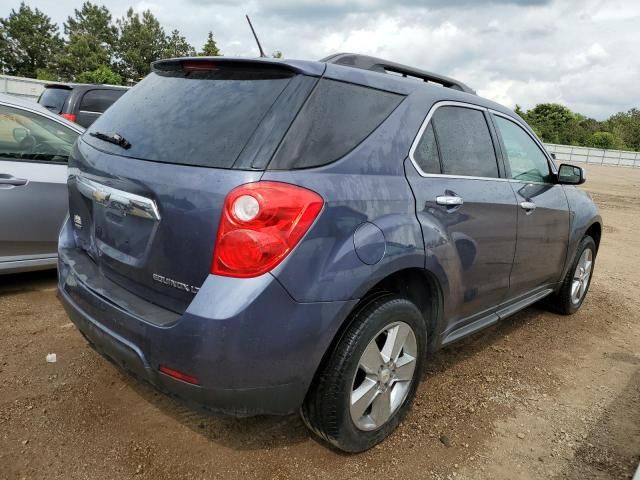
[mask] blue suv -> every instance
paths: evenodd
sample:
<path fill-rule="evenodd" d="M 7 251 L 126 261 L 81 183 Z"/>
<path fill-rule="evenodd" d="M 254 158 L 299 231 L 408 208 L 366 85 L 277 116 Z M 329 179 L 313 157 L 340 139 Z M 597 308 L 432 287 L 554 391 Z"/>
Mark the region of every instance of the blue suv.
<path fill-rule="evenodd" d="M 390 434 L 406 414 L 422 376 L 427 354 L 496 322 L 542 299 L 564 315 L 577 311 L 586 296 L 602 231 L 601 219 L 590 197 L 575 186 L 585 181 L 583 169 L 568 164 L 557 167 L 531 129 L 512 111 L 482 98 L 457 80 L 373 57 L 341 53 L 317 62 L 267 59 L 186 58 L 155 61 L 152 72 L 97 119 L 76 144 L 69 162 L 69 215 L 59 239 L 59 293 L 68 314 L 89 342 L 110 360 L 162 390 L 217 411 L 239 416 L 300 412 L 305 422 L 318 436 L 343 451 L 367 450 Z"/>

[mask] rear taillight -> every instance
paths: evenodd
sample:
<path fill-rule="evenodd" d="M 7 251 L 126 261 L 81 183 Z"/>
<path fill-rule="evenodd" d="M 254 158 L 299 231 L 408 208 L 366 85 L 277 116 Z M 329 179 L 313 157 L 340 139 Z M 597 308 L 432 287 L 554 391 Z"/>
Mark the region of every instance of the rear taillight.
<path fill-rule="evenodd" d="M 77 116 L 76 114 L 66 113 L 62 113 L 61 116 L 66 119 L 72 122 L 76 122 L 77 118 Z"/>
<path fill-rule="evenodd" d="M 282 261 L 308 230 L 323 207 L 323 198 L 316 193 L 301 187 L 279 182 L 261 181 L 243 185 L 232 190 L 226 197 L 218 231 L 211 271 L 214 274 L 235 277 L 254 277 L 269 271 Z"/>

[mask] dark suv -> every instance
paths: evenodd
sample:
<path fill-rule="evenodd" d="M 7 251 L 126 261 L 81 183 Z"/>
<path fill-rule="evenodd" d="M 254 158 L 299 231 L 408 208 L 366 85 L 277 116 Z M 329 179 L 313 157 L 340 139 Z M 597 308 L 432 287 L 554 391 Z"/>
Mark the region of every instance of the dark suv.
<path fill-rule="evenodd" d="M 129 87 L 91 84 L 57 84 L 45 84 L 45 89 L 38 99 L 39 103 L 54 113 L 59 114 L 67 119 L 84 127 L 89 127 L 98 117 L 127 91 Z"/>
<path fill-rule="evenodd" d="M 585 300 L 601 235 L 601 219 L 589 195 L 574 186 L 585 181 L 581 167 L 555 164 L 529 127 L 514 112 L 474 94 L 467 86 L 452 79 L 372 57 L 342 54 L 318 62 L 210 58 L 172 59 L 153 63 L 153 72 L 97 120 L 76 144 L 69 163 L 69 216 L 59 239 L 59 294 L 71 319 L 99 352 L 160 389 L 232 415 L 287 414 L 300 410 L 307 425 L 319 436 L 344 451 L 363 451 L 385 438 L 407 413 L 429 353 L 471 334 L 543 299 L 564 315 L 575 312 Z"/>

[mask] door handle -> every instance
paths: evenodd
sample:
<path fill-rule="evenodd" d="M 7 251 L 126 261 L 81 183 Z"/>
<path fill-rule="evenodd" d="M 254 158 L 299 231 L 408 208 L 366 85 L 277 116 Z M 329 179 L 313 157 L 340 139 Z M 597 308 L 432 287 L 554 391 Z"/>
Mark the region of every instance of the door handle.
<path fill-rule="evenodd" d="M 0 186 L 2 185 L 15 186 L 23 186 L 27 184 L 28 183 L 28 179 L 17 178 L 13 176 L 6 174 L 0 174 Z"/>
<path fill-rule="evenodd" d="M 524 201 L 520 203 L 520 207 L 523 209 L 528 213 L 530 213 L 534 211 L 537 207 L 535 203 L 527 201 Z"/>
<path fill-rule="evenodd" d="M 436 199 L 436 203 L 439 205 L 448 206 L 446 207 L 458 206 L 463 205 L 463 200 L 461 197 L 457 196 L 450 196 L 444 195 L 446 196 L 438 196 Z"/>

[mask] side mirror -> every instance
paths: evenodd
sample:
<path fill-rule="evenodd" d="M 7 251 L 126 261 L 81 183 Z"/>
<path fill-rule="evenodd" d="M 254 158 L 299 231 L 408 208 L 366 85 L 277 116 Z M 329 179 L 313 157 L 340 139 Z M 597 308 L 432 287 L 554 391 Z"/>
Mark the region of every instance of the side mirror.
<path fill-rule="evenodd" d="M 18 127 L 14 128 L 12 133 L 13 137 L 16 141 L 16 142 L 20 143 L 26 139 L 30 134 L 29 130 L 27 128 L 21 127 Z"/>
<path fill-rule="evenodd" d="M 585 172 L 583 168 L 568 164 L 561 164 L 559 168 L 557 177 L 559 184 L 575 185 L 579 185 L 585 183 L 586 179 Z"/>

